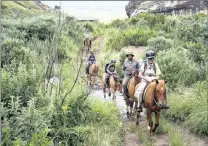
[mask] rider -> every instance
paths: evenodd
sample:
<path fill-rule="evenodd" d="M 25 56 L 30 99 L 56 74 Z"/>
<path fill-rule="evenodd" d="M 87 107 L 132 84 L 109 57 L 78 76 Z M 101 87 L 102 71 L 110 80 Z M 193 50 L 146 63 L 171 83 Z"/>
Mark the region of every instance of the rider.
<path fill-rule="evenodd" d="M 105 77 L 106 87 L 109 88 L 109 79 L 111 74 L 113 74 L 113 73 L 117 75 L 115 66 L 116 60 L 111 60 L 111 63 L 107 64 L 106 65 L 106 76 Z"/>
<path fill-rule="evenodd" d="M 126 54 L 126 57 L 128 57 L 127 61 L 126 59 L 123 65 L 124 77 L 123 81 L 123 85 L 124 97 L 125 99 L 128 98 L 128 92 L 127 85 L 132 76 L 132 72 L 135 68 L 136 71 L 138 71 L 140 66 L 139 67 L 139 62 L 137 60 L 133 59 L 134 55 L 132 52 L 130 52 Z"/>
<path fill-rule="evenodd" d="M 158 64 L 154 61 L 155 53 L 151 50 L 149 51 L 147 51 L 146 56 L 147 60 L 142 63 L 139 73 L 139 76 L 143 77 L 146 79 L 142 79 L 140 85 L 139 83 L 139 87 L 138 87 L 136 92 L 135 93 L 135 97 L 140 100 L 137 101 L 139 101 L 138 104 L 139 106 L 138 111 L 141 112 L 142 112 L 143 105 L 142 104 L 142 95 L 146 86 L 147 86 L 147 83 L 155 79 L 159 79 L 159 77 L 161 74 L 160 68 L 159 68 Z M 161 109 L 168 109 L 169 107 L 167 106 L 167 102 L 166 98 L 168 97 L 165 97 L 165 102 L 162 106 Z"/>
<path fill-rule="evenodd" d="M 88 30 L 85 35 L 85 38 L 89 38 L 90 40 L 90 31 Z"/>
<path fill-rule="evenodd" d="M 89 74 L 89 69 L 90 65 L 96 62 L 96 60 L 95 56 L 91 50 L 90 52 L 90 56 L 88 57 L 88 61 L 86 69 L 86 73 Z"/>

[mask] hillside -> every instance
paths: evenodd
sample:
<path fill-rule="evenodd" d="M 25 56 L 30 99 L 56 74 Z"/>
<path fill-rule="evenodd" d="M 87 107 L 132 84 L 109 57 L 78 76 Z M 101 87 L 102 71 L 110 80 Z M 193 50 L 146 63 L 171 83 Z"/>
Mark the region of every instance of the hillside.
<path fill-rule="evenodd" d="M 127 17 L 131 17 L 134 16 L 140 13 L 146 12 L 159 13 L 173 13 L 177 14 L 192 13 L 207 13 L 208 2 L 207 0 L 199 1 L 194 0 L 184 1 L 139 1 L 131 0 L 125 8 Z"/>
<path fill-rule="evenodd" d="M 44 12 L 53 12 L 53 9 L 48 6 L 44 4 L 39 1 L 3 1 L 2 4 L 1 8 L 2 10 L 2 17 L 4 18 L 13 17 L 18 18 L 25 17 L 29 17 L 31 16 L 40 14 Z"/>

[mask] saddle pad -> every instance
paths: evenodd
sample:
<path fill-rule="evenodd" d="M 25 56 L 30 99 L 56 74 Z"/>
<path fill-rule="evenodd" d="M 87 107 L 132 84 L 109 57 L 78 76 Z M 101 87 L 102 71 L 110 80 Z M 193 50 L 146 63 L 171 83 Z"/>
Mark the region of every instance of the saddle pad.
<path fill-rule="evenodd" d="M 144 97 L 146 93 L 147 88 L 149 84 L 150 83 L 147 83 L 143 91 L 142 96 L 142 102 L 144 102 Z"/>

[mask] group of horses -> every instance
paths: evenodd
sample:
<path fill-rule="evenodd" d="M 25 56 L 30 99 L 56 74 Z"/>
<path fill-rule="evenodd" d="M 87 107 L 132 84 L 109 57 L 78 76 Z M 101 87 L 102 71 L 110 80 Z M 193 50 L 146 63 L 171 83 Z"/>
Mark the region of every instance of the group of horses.
<path fill-rule="evenodd" d="M 158 80 L 156 79 L 150 82 L 149 82 L 145 90 L 143 97 L 143 103 L 144 107 L 146 110 L 147 119 L 149 127 L 148 126 L 150 134 L 154 133 L 156 129 L 159 125 L 160 111 L 166 95 L 166 81 L 164 80 Z M 137 90 L 138 86 L 141 81 L 141 79 L 136 72 L 136 70 L 132 70 L 132 76 L 128 83 L 127 90 L 128 88 L 128 98 L 125 99 L 126 104 L 127 108 L 127 117 L 130 118 L 133 116 L 133 113 L 136 113 L 136 122 L 137 126 L 139 124 L 140 112 L 137 111 L 138 100 L 134 96 L 136 90 Z M 119 90 L 122 94 L 122 84 L 116 74 L 111 74 L 109 80 L 109 87 L 108 94 L 109 98 L 112 94 L 112 99 L 115 103 L 116 97 L 116 91 Z M 89 69 L 88 79 L 91 86 L 91 78 L 94 77 L 94 82 L 95 84 L 95 79 L 98 74 L 99 66 L 95 64 L 92 64 Z M 91 40 L 87 39 L 85 39 L 84 44 L 86 53 L 88 54 L 91 48 Z M 106 73 L 104 73 L 102 77 L 102 86 L 104 94 L 104 98 L 106 98 L 106 86 L 105 79 Z M 153 127 L 152 113 L 155 113 L 155 124 Z M 134 107 L 134 112 L 133 109 L 133 105 Z"/>

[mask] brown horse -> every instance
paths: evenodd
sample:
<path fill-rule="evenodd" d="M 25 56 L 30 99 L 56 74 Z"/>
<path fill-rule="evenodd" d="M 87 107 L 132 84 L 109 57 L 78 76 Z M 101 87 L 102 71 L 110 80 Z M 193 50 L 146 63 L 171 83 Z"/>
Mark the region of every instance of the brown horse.
<path fill-rule="evenodd" d="M 111 96 L 112 93 L 113 95 L 112 101 L 113 99 L 114 103 L 116 99 L 116 95 L 115 94 L 118 87 L 119 85 L 120 87 L 120 83 L 118 82 L 118 78 L 115 74 L 111 74 L 113 75 L 110 75 L 109 82 L 110 84 L 108 96 Z M 102 80 L 103 86 L 104 98 L 106 98 L 106 86 L 105 79 L 106 73 L 104 73 L 103 76 Z"/>
<path fill-rule="evenodd" d="M 86 53 L 87 54 L 88 54 L 91 48 L 92 43 L 90 39 L 88 38 L 87 37 L 84 41 L 84 46 Z"/>
<path fill-rule="evenodd" d="M 147 119 L 149 126 L 148 128 L 150 128 L 150 134 L 154 133 L 156 129 L 159 125 L 160 111 L 162 104 L 164 101 L 166 94 L 166 85 L 167 81 L 163 80 L 159 80 L 155 79 L 157 80 L 150 82 L 146 89 L 146 92 L 144 94 L 144 108 L 146 108 L 147 114 Z M 154 128 L 153 129 L 152 113 L 153 111 L 155 114 L 155 120 L 156 120 Z M 139 124 L 139 120 L 140 114 L 138 111 L 137 115 L 137 119 L 136 123 L 137 125 Z"/>
<path fill-rule="evenodd" d="M 91 81 L 92 77 L 94 77 L 94 82 L 92 83 L 95 83 L 95 79 L 97 75 L 98 76 L 99 65 L 98 67 L 97 65 L 93 63 L 93 64 L 90 65 L 89 70 L 88 78 L 90 82 L 90 86 L 91 84 L 92 79 Z"/>
<path fill-rule="evenodd" d="M 134 103 L 135 100 L 135 111 L 138 103 L 138 101 L 134 98 L 135 88 L 138 83 L 140 83 L 141 80 L 138 76 L 135 69 L 134 71 L 133 69 L 132 73 L 132 76 L 128 83 L 128 87 L 127 85 L 128 91 L 128 99 L 126 99 L 127 113 L 127 117 L 131 116 L 132 115 L 132 111 Z M 129 110 L 129 105 L 130 107 L 130 113 Z"/>

